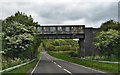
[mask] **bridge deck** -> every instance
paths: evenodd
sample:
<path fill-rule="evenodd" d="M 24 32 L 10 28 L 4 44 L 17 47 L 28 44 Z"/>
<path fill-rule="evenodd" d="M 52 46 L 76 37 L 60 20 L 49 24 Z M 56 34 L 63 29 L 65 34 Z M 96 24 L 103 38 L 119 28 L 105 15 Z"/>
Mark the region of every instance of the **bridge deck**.
<path fill-rule="evenodd" d="M 85 26 L 83 25 L 66 25 L 68 26 L 62 25 L 64 26 L 37 26 L 37 31 L 40 37 L 41 38 L 45 39 L 43 38 L 47 39 L 46 38 L 54 39 L 57 38 L 55 39 L 60 38 L 65 38 L 63 39 L 68 38 L 84 38 L 84 30 Z"/>

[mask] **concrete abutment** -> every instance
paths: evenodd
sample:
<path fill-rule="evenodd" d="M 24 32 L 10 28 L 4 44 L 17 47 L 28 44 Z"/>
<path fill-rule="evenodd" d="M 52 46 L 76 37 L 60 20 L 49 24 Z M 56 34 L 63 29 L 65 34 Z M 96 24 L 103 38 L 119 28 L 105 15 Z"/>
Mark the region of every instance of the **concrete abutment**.
<path fill-rule="evenodd" d="M 92 28 L 88 27 L 90 28 L 85 28 L 85 35 L 84 39 L 79 39 L 78 43 L 80 47 L 80 57 L 90 56 L 94 56 L 98 54 L 95 48 L 94 43 L 94 39 L 96 31 L 98 31 L 98 28 L 94 28 L 90 27 Z"/>

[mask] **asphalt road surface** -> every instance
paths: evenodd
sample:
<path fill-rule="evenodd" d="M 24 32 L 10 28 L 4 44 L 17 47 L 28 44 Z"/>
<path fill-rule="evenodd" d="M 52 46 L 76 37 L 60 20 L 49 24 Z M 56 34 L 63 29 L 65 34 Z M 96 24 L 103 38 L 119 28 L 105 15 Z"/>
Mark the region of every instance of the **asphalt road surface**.
<path fill-rule="evenodd" d="M 46 50 L 45 52 L 44 47 L 41 52 L 41 58 L 37 65 L 36 66 L 33 70 L 31 75 L 109 75 L 107 74 L 106 74 L 103 72 L 95 70 L 94 69 L 88 68 L 75 64 L 65 61 L 55 58 L 46 53 Z"/>

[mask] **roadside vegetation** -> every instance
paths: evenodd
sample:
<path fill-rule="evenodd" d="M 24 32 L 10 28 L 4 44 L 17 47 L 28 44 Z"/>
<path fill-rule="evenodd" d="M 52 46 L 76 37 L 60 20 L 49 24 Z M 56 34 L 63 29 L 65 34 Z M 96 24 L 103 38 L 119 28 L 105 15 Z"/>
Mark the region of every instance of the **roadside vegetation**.
<path fill-rule="evenodd" d="M 79 56 L 79 49 L 78 42 L 72 39 L 49 39 L 47 40 L 43 40 L 43 44 L 45 45 L 43 45 L 47 51 L 60 52 L 60 53 L 69 52 L 70 55 L 73 56 Z"/>
<path fill-rule="evenodd" d="M 37 54 L 37 58 L 34 58 L 36 59 L 32 62 L 26 65 L 20 67 L 16 69 L 10 70 L 12 71 L 5 72 L 1 75 L 23 75 L 30 74 L 33 69 L 36 65 L 39 60 L 40 56 L 40 53 L 42 46 L 42 42 L 41 44 L 38 48 L 38 52 L 39 54 Z"/>
<path fill-rule="evenodd" d="M 31 68 L 32 68 L 37 64 L 38 60 L 36 58 L 34 61 L 28 64 L 13 70 L 6 72 L 5 72 L 1 75 L 26 75 L 27 73 L 30 69 Z M 29 72 L 28 74 L 30 74 Z"/>
<path fill-rule="evenodd" d="M 38 52 L 37 56 L 34 61 L 28 64 L 15 69 L 13 69 L 13 70 L 2 73 L 2 75 L 23 75 L 30 74 L 33 69 L 36 65 L 40 58 L 40 52 L 42 48 L 42 43 L 41 43 L 37 50 Z"/>
<path fill-rule="evenodd" d="M 81 57 L 81 59 L 90 60 L 105 61 L 112 62 L 120 62 L 120 59 L 118 58 L 113 57 L 115 58 L 107 58 L 106 56 L 102 56 L 96 55 L 98 56 L 91 56 Z"/>
<path fill-rule="evenodd" d="M 105 71 L 109 73 L 118 73 L 118 67 L 119 69 L 118 64 L 113 64 L 103 63 L 91 61 L 82 59 L 75 58 L 70 56 L 69 53 L 58 53 L 49 51 L 48 54 L 50 54 L 50 55 L 60 59 L 74 63 L 88 67 L 90 67 L 98 70 Z"/>
<path fill-rule="evenodd" d="M 104 59 L 111 61 L 112 60 L 113 62 L 113 60 L 117 61 L 115 60 L 119 61 L 120 59 L 120 24 L 118 22 L 111 20 L 108 21 L 102 24 L 99 30 L 96 34 L 94 41 L 94 43 L 96 47 L 97 53 L 98 51 L 99 56 L 102 56 L 106 58 Z"/>
<path fill-rule="evenodd" d="M 42 41 L 38 39 L 37 35 L 37 31 L 35 29 L 36 25 L 38 25 L 38 23 L 36 22 L 34 22 L 34 20 L 30 14 L 29 16 L 24 13 L 18 11 L 18 13 L 17 11 L 14 15 L 10 15 L 12 16 L 5 18 L 7 19 L 2 20 L 2 33 L 0 33 L 0 36 L 2 36 L 2 51 L 0 51 L 0 54 L 2 54 L 2 69 L 5 69 L 16 65 L 20 65 L 20 64 L 33 60 L 31 59 L 36 59 L 38 55 L 41 52 L 38 49 L 39 46 L 41 42 Z"/>

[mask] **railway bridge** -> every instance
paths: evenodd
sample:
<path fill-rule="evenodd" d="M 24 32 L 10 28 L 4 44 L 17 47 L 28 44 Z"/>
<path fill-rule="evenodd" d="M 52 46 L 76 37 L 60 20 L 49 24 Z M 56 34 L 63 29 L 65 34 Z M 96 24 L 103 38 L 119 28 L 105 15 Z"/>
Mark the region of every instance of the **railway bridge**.
<path fill-rule="evenodd" d="M 43 25 L 45 26 L 37 25 L 36 27 L 37 33 L 38 31 L 38 36 L 42 39 L 79 39 L 78 43 L 80 47 L 80 57 L 88 56 L 92 56 L 96 55 L 95 46 L 94 48 L 93 40 L 95 33 L 98 29 L 99 28 L 85 27 L 85 25 L 67 25 L 63 24 L 65 25 Z"/>

